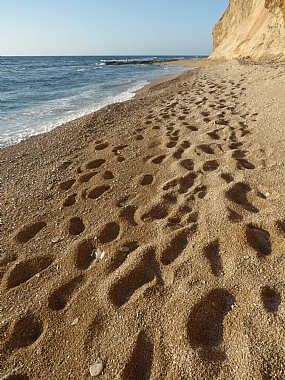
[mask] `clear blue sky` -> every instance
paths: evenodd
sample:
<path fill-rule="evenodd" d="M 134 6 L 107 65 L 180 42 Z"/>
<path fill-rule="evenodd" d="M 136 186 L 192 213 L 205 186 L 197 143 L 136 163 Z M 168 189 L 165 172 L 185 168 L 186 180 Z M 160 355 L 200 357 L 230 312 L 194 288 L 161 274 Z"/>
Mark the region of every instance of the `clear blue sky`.
<path fill-rule="evenodd" d="M 228 0 L 0 0 L 0 55 L 7 55 L 148 55 L 171 54 L 175 55 L 210 54 L 212 50 L 212 29 L 228 6 Z"/>

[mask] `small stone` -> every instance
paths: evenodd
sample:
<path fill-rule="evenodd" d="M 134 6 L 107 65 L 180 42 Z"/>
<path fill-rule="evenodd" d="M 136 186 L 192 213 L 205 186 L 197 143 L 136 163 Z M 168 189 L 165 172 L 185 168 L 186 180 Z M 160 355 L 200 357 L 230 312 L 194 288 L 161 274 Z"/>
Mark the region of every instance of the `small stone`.
<path fill-rule="evenodd" d="M 121 249 L 122 252 L 128 252 L 131 250 L 127 247 L 123 246 Z"/>
<path fill-rule="evenodd" d="M 91 256 L 97 259 L 100 258 L 98 259 L 103 259 L 104 255 L 105 257 L 105 252 L 100 250 L 101 249 L 93 249 Z"/>
<path fill-rule="evenodd" d="M 103 369 L 103 363 L 101 362 L 97 362 L 99 363 L 93 364 L 90 368 L 90 373 L 92 377 L 98 376 L 102 373 Z"/>
<path fill-rule="evenodd" d="M 270 194 L 268 191 L 265 195 L 267 199 L 270 195 Z"/>
<path fill-rule="evenodd" d="M 75 318 L 71 324 L 71 326 L 73 326 L 77 324 L 79 320 L 79 318 Z"/>

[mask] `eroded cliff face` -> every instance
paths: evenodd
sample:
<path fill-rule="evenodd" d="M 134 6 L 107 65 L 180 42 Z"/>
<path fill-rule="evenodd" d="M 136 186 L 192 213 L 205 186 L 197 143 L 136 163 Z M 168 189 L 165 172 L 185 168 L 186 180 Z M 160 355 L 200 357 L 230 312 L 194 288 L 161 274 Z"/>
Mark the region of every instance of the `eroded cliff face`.
<path fill-rule="evenodd" d="M 250 58 L 254 60 L 268 59 L 273 60 L 285 60 L 285 0 L 230 0 L 228 8 L 213 30 L 213 52 L 210 58 L 222 58 L 226 59 L 239 58 Z"/>

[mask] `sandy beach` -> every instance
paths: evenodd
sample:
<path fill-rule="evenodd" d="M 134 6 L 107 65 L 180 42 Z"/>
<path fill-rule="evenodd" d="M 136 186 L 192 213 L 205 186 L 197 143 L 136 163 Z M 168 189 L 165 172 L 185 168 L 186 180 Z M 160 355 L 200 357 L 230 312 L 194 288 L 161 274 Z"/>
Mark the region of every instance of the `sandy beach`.
<path fill-rule="evenodd" d="M 238 61 L 205 61 L 188 63 L 197 68 L 142 90 L 131 101 L 111 105 L 99 111 L 61 126 L 50 132 L 0 150 L 2 180 L 1 211 L 1 253 L 0 380 L 89 379 L 98 374 L 98 379 L 145 380 L 254 380 L 285 379 L 285 201 L 285 136 L 285 65 L 281 63 Z"/>

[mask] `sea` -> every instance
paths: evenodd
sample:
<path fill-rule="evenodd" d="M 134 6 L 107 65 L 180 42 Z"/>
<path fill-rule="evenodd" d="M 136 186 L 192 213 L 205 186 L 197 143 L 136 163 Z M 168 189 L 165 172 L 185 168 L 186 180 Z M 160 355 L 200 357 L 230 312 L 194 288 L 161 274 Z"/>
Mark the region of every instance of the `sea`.
<path fill-rule="evenodd" d="M 1 92 L 0 113 L 0 148 L 17 143 L 34 135 L 50 131 L 57 126 L 100 109 L 107 105 L 128 100 L 134 97 L 136 92 L 155 79 L 182 72 L 187 68 L 170 64 L 164 65 L 161 61 L 206 58 L 202 56 L 62 56 L 14 57 L 1 56 L 1 79 L 0 88 Z M 158 64 L 149 64 L 154 61 Z"/>

